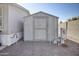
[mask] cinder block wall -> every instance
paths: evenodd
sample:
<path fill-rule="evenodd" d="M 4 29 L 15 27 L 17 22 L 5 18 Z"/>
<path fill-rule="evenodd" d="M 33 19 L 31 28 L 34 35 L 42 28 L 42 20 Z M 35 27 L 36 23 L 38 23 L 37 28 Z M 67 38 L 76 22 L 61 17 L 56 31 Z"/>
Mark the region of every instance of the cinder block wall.
<path fill-rule="evenodd" d="M 79 20 L 76 20 L 68 22 L 68 24 L 67 35 L 68 39 L 69 39 L 78 43 L 79 43 Z"/>
<path fill-rule="evenodd" d="M 73 21 L 69 21 L 68 23 L 67 36 L 68 39 L 73 41 L 79 43 L 79 20 L 75 20 Z M 59 30 L 62 26 L 62 28 L 66 28 L 66 22 L 59 24 Z"/>

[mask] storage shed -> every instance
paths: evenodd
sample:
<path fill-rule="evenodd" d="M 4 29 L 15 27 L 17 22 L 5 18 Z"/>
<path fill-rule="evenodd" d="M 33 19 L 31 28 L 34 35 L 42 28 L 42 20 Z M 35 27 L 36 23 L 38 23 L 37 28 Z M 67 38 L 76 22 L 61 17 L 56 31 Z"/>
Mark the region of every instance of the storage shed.
<path fill-rule="evenodd" d="M 58 36 L 58 17 L 56 16 L 51 15 L 47 13 L 41 11 L 39 12 L 23 18 L 26 19 L 24 21 L 24 41 L 52 41 L 56 40 L 56 39 Z"/>

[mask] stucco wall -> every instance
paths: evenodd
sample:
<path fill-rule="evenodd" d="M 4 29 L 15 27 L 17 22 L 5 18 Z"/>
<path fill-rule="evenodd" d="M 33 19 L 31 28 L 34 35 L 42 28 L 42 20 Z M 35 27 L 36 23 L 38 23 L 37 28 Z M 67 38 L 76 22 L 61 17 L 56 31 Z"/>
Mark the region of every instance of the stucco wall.
<path fill-rule="evenodd" d="M 73 20 L 75 21 L 70 21 L 69 20 L 68 25 L 67 28 L 68 26 L 67 33 L 67 38 L 78 43 L 79 43 L 79 20 Z M 66 23 L 61 23 L 60 25 L 59 23 L 59 28 L 62 28 L 60 27 L 65 28 L 66 28 Z"/>

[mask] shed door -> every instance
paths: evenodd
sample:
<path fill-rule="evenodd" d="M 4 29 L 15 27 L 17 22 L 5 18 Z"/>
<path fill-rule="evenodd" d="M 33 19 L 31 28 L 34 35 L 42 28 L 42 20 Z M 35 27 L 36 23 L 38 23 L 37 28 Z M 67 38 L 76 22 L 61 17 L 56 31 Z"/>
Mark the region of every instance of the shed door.
<path fill-rule="evenodd" d="M 34 31 L 35 35 L 34 33 L 34 39 L 37 41 L 43 40 L 47 40 L 47 21 L 45 17 L 38 17 L 34 19 Z"/>

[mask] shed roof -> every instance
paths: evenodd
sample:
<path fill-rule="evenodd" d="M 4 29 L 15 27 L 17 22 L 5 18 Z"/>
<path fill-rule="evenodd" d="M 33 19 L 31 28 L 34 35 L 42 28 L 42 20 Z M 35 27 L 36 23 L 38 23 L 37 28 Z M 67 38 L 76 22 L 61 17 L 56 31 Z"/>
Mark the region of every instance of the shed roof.
<path fill-rule="evenodd" d="M 50 16 L 54 17 L 59 18 L 59 17 L 52 15 L 42 11 L 39 11 L 39 12 L 32 14 L 28 16 L 25 16 L 24 18 L 32 16 L 40 13 Z"/>

